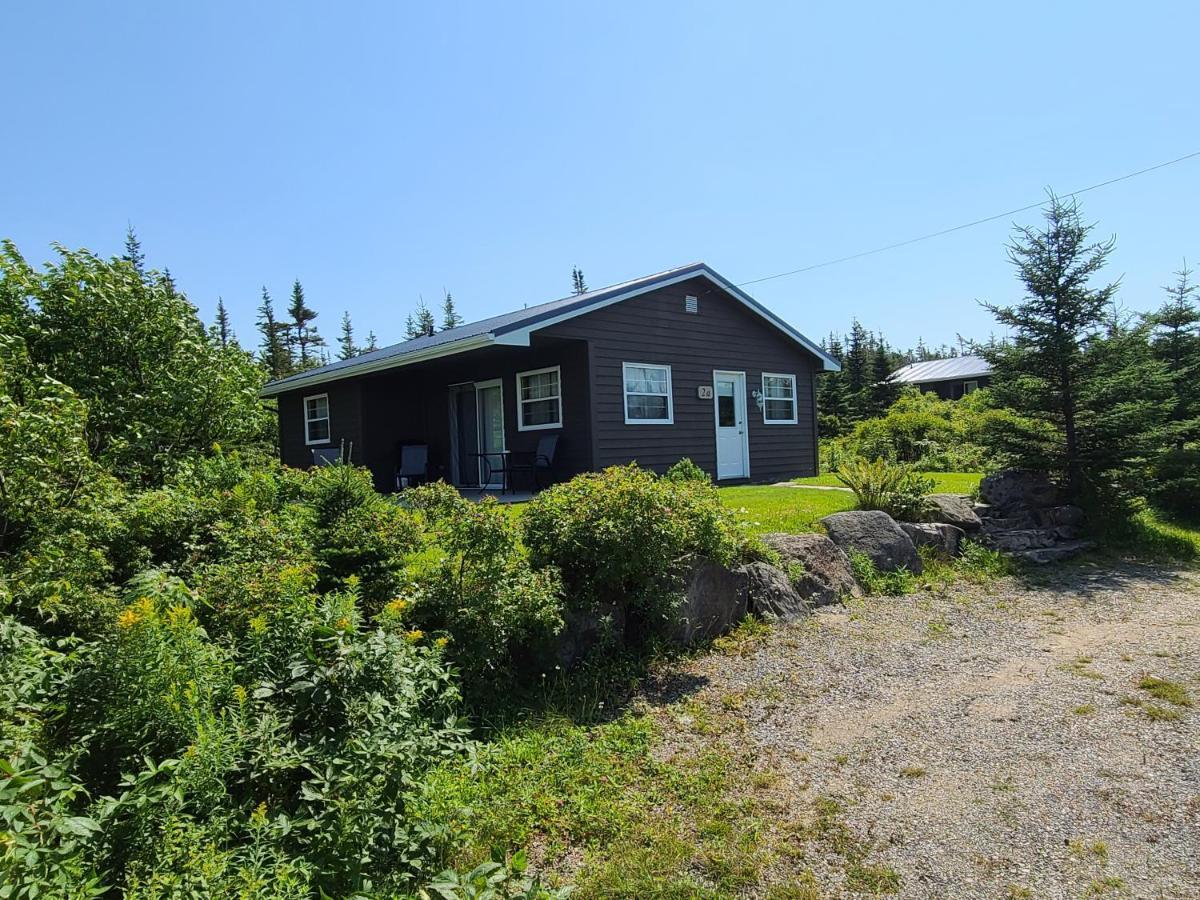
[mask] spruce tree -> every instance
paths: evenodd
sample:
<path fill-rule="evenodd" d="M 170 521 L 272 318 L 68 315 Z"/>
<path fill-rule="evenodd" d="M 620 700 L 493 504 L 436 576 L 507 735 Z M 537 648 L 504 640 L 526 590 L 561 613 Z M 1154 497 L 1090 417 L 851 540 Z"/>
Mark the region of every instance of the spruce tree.
<path fill-rule="evenodd" d="M 258 311 L 257 325 L 260 334 L 259 355 L 260 363 L 272 379 L 278 379 L 292 373 L 294 368 L 287 343 L 288 324 L 276 320 L 271 299 L 266 287 L 262 287 L 262 298 Z"/>
<path fill-rule="evenodd" d="M 870 384 L 869 334 L 856 318 L 852 323 L 851 330 L 847 338 L 844 365 L 846 388 L 853 415 L 858 418 L 868 416 L 870 404 L 867 395 L 867 390 Z"/>
<path fill-rule="evenodd" d="M 1168 425 L 1170 443 L 1179 451 L 1188 443 L 1200 439 L 1200 309 L 1197 305 L 1198 288 L 1191 280 L 1192 272 L 1184 262 L 1183 268 L 1176 273 L 1176 284 L 1164 287 L 1169 299 L 1156 311 L 1145 318 L 1151 330 L 1151 345 L 1154 356 L 1164 365 L 1171 385 L 1172 399 Z"/>
<path fill-rule="evenodd" d="M 889 380 L 894 368 L 894 359 L 883 339 L 879 338 L 876 342 L 871 355 L 871 384 L 868 390 L 870 415 L 877 416 L 885 414 L 887 410 L 899 397 L 899 386 Z"/>
<path fill-rule="evenodd" d="M 236 338 L 233 332 L 228 314 L 223 302 L 223 298 L 219 297 L 217 306 L 215 326 L 216 326 L 216 335 L 222 347 L 226 348 L 232 343 L 236 342 Z"/>
<path fill-rule="evenodd" d="M 422 297 L 415 312 L 409 315 L 406 321 L 406 331 L 409 340 L 434 335 L 437 330 L 434 314 L 428 309 Z"/>
<path fill-rule="evenodd" d="M 130 222 L 127 227 L 127 231 L 125 239 L 125 251 L 121 258 L 129 262 L 139 274 L 145 276 L 145 256 L 133 226 Z"/>
<path fill-rule="evenodd" d="M 441 327 L 443 331 L 460 326 L 464 323 L 463 318 L 457 313 L 451 293 L 446 291 L 444 297 L 442 308 L 442 323 Z"/>
<path fill-rule="evenodd" d="M 366 344 L 360 351 L 360 353 L 368 353 L 379 349 L 376 336 L 373 331 L 369 331 L 367 337 Z"/>
<path fill-rule="evenodd" d="M 984 351 L 992 367 L 991 392 L 999 402 L 1037 424 L 1035 428 L 1013 430 L 1002 436 L 1005 448 L 1020 464 L 1048 470 L 1061 477 L 1069 495 L 1077 500 L 1088 494 L 1103 502 L 1111 498 L 1114 479 L 1144 453 L 1149 437 L 1160 427 L 1151 371 L 1135 371 L 1147 361 L 1139 346 L 1145 338 L 1114 325 L 1110 309 L 1117 287 L 1115 283 L 1092 284 L 1114 247 L 1115 239 L 1090 241 L 1093 226 L 1084 223 L 1077 203 L 1051 195 L 1041 227 L 1017 226 L 1006 250 L 1027 293 L 1017 305 L 983 304 L 1013 335 L 1009 345 Z"/>
<path fill-rule="evenodd" d="M 297 366 L 302 370 L 321 364 L 320 348 L 325 346 L 325 340 L 319 334 L 315 326 L 311 324 L 318 316 L 317 312 L 308 307 L 300 280 L 296 279 L 293 285 L 291 302 L 289 306 L 289 314 L 291 318 L 289 325 L 289 344 Z"/>
<path fill-rule="evenodd" d="M 338 340 L 339 348 L 338 356 L 339 360 L 345 360 L 358 355 L 362 352 L 354 342 L 352 322 L 348 311 L 344 311 L 341 323 L 341 334 Z"/>
<path fill-rule="evenodd" d="M 584 277 L 582 270 L 578 266 L 574 266 L 572 270 L 572 294 L 577 295 L 587 293 L 588 289 Z"/>

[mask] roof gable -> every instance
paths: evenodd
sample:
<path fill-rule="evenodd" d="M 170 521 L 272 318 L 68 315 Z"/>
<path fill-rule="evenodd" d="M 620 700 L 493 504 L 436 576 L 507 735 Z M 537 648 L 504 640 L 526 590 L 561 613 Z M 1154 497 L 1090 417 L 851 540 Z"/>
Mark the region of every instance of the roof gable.
<path fill-rule="evenodd" d="M 703 263 L 694 263 L 649 276 L 473 322 L 429 336 L 417 338 L 270 382 L 262 390 L 263 396 L 270 396 L 339 379 L 402 366 L 494 345 L 528 346 L 533 333 L 558 323 L 665 286 L 698 277 L 708 279 L 820 360 L 825 371 L 836 371 L 839 367 L 836 361 L 817 345 Z"/>

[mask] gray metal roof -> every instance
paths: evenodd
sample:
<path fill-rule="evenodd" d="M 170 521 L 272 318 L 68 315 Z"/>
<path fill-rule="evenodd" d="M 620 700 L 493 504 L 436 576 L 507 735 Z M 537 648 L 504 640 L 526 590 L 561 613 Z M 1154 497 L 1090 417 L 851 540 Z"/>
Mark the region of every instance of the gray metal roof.
<path fill-rule="evenodd" d="M 332 363 L 268 383 L 262 390 L 264 397 L 337 379 L 463 352 L 496 343 L 526 345 L 528 333 L 594 309 L 661 286 L 694 277 L 704 277 L 716 283 L 823 361 L 825 370 L 837 370 L 838 364 L 818 346 L 702 262 L 697 262 L 582 294 L 543 303 L 389 346 L 345 360 Z"/>
<path fill-rule="evenodd" d="M 921 383 L 974 378 L 991 375 L 991 367 L 983 357 L 969 355 L 950 358 L 911 363 L 897 370 L 889 377 L 889 381 L 896 383 Z"/>

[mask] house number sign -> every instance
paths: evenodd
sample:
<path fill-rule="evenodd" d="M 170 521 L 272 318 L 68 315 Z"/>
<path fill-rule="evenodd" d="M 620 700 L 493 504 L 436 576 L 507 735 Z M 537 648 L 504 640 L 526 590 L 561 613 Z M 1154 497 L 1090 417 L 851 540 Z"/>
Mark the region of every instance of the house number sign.
<path fill-rule="evenodd" d="M 698 399 L 703 400 L 712 400 L 714 395 L 713 392 L 713 387 L 710 385 L 699 385 L 697 391 Z"/>

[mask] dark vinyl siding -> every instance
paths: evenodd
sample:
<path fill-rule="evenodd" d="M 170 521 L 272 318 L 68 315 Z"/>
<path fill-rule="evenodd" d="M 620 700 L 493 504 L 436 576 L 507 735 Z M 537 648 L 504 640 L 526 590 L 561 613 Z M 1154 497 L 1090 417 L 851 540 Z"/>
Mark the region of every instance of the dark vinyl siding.
<path fill-rule="evenodd" d="M 355 379 L 315 386 L 281 395 L 278 399 L 281 457 L 286 464 L 299 467 L 306 467 L 312 464 L 312 450 L 321 448 L 345 446 L 355 459 L 360 459 L 363 441 L 362 393 L 359 380 Z M 329 399 L 330 429 L 330 443 L 306 445 L 305 434 L 304 397 L 327 394 Z"/>
<path fill-rule="evenodd" d="M 685 455 L 711 474 L 716 470 L 714 401 L 698 399 L 697 387 L 713 384 L 713 370 L 743 371 L 746 376 L 751 481 L 771 481 L 816 472 L 813 382 L 817 359 L 707 280 L 695 279 L 626 300 L 543 330 L 543 335 L 586 339 L 591 347 L 593 434 L 596 468 L 635 460 L 660 472 Z M 674 425 L 625 425 L 622 364 L 626 362 L 671 365 Z M 797 425 L 766 425 L 750 393 L 762 389 L 762 372 L 796 375 Z M 690 294 L 699 298 L 699 314 L 684 313 L 684 298 Z"/>
<path fill-rule="evenodd" d="M 584 342 L 549 340 L 535 334 L 530 348 L 492 347 L 448 358 L 329 383 L 331 430 L 335 445 L 341 437 L 354 441 L 353 461 L 371 469 L 378 489 L 391 490 L 400 444 L 428 443 L 429 459 L 435 473 L 450 478 L 450 436 L 449 389 L 452 384 L 500 379 L 503 386 L 506 447 L 513 451 L 534 451 L 543 436 L 560 434 L 553 476 L 562 479 L 592 468 L 592 447 L 588 348 Z M 518 432 L 516 373 L 560 365 L 563 428 Z M 326 392 L 326 386 L 280 395 L 279 402 L 283 462 L 301 467 L 311 465 L 311 448 L 305 447 L 301 396 Z"/>

